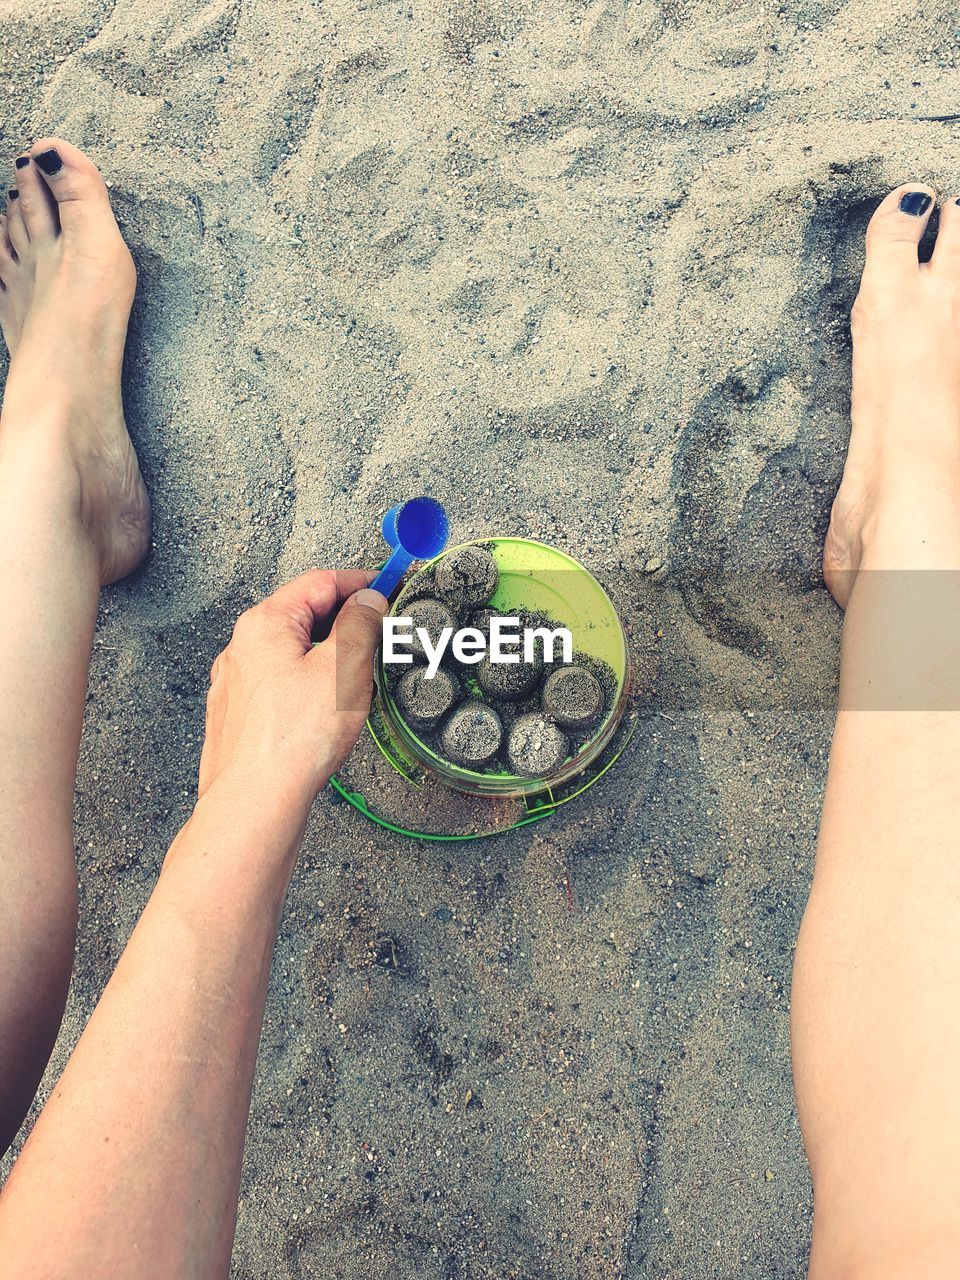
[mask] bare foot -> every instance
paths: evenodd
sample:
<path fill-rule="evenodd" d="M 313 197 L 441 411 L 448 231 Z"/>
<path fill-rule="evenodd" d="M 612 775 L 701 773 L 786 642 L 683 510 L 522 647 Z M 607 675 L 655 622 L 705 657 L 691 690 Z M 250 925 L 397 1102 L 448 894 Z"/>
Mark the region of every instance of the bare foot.
<path fill-rule="evenodd" d="M 93 163 L 71 144 L 48 137 L 16 160 L 16 183 L 0 221 L 0 325 L 11 356 L 0 424 L 0 440 L 5 443 L 20 432 L 42 437 L 51 468 L 66 463 L 77 482 L 78 515 L 94 545 L 103 584 L 116 581 L 135 569 L 149 546 L 150 504 L 123 416 L 120 379 L 127 324 L 136 282 L 135 267 L 112 214 L 106 187 Z"/>
<path fill-rule="evenodd" d="M 868 228 L 866 266 L 852 318 L 853 354 L 852 431 L 843 479 L 832 512 L 822 560 L 826 585 L 844 608 L 859 569 L 959 569 L 960 565 L 944 561 L 944 538 L 926 536 L 935 521 L 960 522 L 960 203 L 954 197 L 944 202 L 934 256 L 928 264 L 919 263 L 917 249 L 933 207 L 934 191 L 914 182 L 898 188 L 881 202 Z"/>

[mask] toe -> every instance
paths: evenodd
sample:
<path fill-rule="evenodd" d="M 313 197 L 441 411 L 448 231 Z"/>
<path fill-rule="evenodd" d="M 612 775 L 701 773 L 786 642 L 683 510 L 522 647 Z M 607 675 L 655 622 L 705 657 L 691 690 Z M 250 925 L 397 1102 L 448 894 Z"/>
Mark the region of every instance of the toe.
<path fill-rule="evenodd" d="M 935 194 L 932 189 L 919 183 L 907 183 L 895 189 L 880 204 L 871 219 L 867 232 L 867 271 L 876 266 L 907 271 L 919 269 L 918 246 L 925 230 L 934 202 Z"/>
<path fill-rule="evenodd" d="M 7 284 L 12 270 L 17 265 L 17 256 L 9 237 L 8 228 L 8 217 L 5 213 L 0 215 L 0 278 Z"/>
<path fill-rule="evenodd" d="M 4 213 L 0 218 L 0 282 L 6 288 L 16 268 L 16 261 L 7 234 L 6 223 L 8 222 Z"/>
<path fill-rule="evenodd" d="M 64 140 L 50 137 L 37 141 L 31 149 L 31 168 L 40 176 L 56 203 L 61 227 L 66 235 L 87 225 L 91 218 L 102 218 L 105 213 L 112 219 L 107 189 L 95 165 L 83 152 Z"/>
<path fill-rule="evenodd" d="M 941 209 L 939 227 L 931 265 L 937 273 L 946 273 L 955 277 L 960 277 L 960 199 L 952 197 L 946 201 Z"/>
<path fill-rule="evenodd" d="M 9 196 L 6 211 L 6 226 L 7 236 L 15 253 L 21 257 L 28 253 L 30 244 L 21 209 L 21 201 L 18 193 L 17 197 Z"/>
<path fill-rule="evenodd" d="M 52 240 L 57 235 L 58 225 L 56 205 L 51 199 L 47 188 L 34 163 L 22 163 L 25 157 L 20 156 L 15 167 L 17 200 L 16 204 L 27 235 L 31 242 L 41 243 Z"/>

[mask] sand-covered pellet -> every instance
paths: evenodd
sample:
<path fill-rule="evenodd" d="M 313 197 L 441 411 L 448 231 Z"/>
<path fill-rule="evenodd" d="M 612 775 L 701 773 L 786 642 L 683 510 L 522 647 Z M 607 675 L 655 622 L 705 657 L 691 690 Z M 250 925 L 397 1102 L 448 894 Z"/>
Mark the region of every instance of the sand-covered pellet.
<path fill-rule="evenodd" d="M 436 645 L 444 628 L 457 629 L 457 618 L 443 602 L 432 597 L 422 597 L 405 606 L 403 616 L 410 618 L 413 633 L 410 651 L 415 661 L 420 662 L 427 660 L 428 655 L 421 639 L 417 632 L 419 628 L 425 629 L 432 644 Z"/>
<path fill-rule="evenodd" d="M 432 678 L 428 676 L 426 667 L 416 665 L 406 672 L 397 684 L 396 700 L 405 719 L 415 728 L 429 728 L 434 726 L 453 706 L 460 694 L 459 682 L 450 672 L 443 668 L 438 669 Z"/>
<path fill-rule="evenodd" d="M 462 703 L 451 712 L 444 725 L 441 734 L 441 743 L 444 753 L 451 762 L 472 769 L 477 769 L 495 756 L 501 745 L 503 732 L 502 722 L 496 711 L 486 703 L 471 699 Z"/>
<path fill-rule="evenodd" d="M 486 608 L 472 610 L 468 615 L 467 622 L 468 626 L 477 630 L 489 641 L 490 626 L 494 617 L 498 616 L 495 610 Z"/>
<path fill-rule="evenodd" d="M 490 552 L 479 546 L 467 545 L 443 557 L 437 565 L 435 575 L 436 590 L 455 609 L 465 609 L 484 605 L 493 595 L 499 582 L 499 571 L 496 561 Z"/>
<path fill-rule="evenodd" d="M 543 662 L 540 654 L 535 654 L 532 662 L 519 661 L 514 663 L 493 662 L 486 656 L 477 668 L 477 680 L 485 694 L 490 697 L 509 702 L 519 701 L 532 692 L 543 674 Z"/>
<path fill-rule="evenodd" d="M 604 708 L 604 697 L 602 687 L 594 674 L 583 666 L 565 666 L 551 672 L 543 684 L 542 703 L 545 714 L 560 725 L 572 729 L 585 728 L 596 722 Z"/>
<path fill-rule="evenodd" d="M 510 766 L 518 775 L 534 778 L 545 778 L 557 769 L 569 755 L 569 746 L 567 738 L 557 725 L 540 713 L 534 712 L 519 717 L 510 730 L 507 743 L 507 752 Z"/>

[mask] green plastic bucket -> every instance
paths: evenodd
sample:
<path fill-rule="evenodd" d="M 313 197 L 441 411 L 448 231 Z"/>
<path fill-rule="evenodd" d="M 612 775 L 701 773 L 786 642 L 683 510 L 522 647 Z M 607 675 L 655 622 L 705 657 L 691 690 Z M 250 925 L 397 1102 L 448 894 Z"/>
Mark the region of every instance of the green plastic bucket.
<path fill-rule="evenodd" d="M 538 542 L 519 538 L 487 538 L 450 548 L 425 566 L 426 571 L 465 545 L 480 545 L 491 551 L 499 567 L 499 584 L 489 607 L 506 616 L 519 609 L 546 616 L 571 631 L 573 648 L 607 664 L 616 682 L 608 714 L 589 739 L 549 777 L 531 779 L 506 772 L 482 773 L 456 766 L 439 757 L 407 724 L 389 691 L 382 656 L 378 661 L 378 710 L 395 747 L 402 755 L 443 782 L 449 788 L 466 794 L 496 797 L 532 795 L 560 786 L 584 771 L 598 758 L 615 734 L 628 702 L 630 683 L 630 659 L 623 627 L 608 595 L 589 571 L 565 553 Z M 398 613 L 395 602 L 390 613 Z"/>

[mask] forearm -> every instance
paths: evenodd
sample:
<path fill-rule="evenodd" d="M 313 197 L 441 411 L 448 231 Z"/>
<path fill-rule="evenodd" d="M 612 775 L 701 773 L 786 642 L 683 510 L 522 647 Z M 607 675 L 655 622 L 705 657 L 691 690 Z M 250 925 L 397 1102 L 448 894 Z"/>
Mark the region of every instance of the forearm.
<path fill-rule="evenodd" d="M 21 1156 L 0 1201 L 0 1276 L 51 1275 L 165 1277 L 227 1274 L 252 1080 L 278 919 L 308 811 L 303 799 L 252 803 L 248 787 L 223 785 L 206 794 L 169 852 L 156 887 L 95 1012 Z"/>

